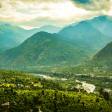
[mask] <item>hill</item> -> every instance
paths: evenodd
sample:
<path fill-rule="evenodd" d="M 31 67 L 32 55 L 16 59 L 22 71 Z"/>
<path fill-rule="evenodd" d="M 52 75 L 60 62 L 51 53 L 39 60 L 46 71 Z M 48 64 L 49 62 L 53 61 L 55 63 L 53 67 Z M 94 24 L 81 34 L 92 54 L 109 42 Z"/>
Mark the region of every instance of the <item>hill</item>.
<path fill-rule="evenodd" d="M 78 63 L 82 62 L 88 58 L 88 50 L 85 50 L 85 48 L 80 46 L 76 44 L 75 46 L 69 42 L 62 39 L 59 35 L 55 34 L 51 34 L 46 32 L 40 32 L 36 34 L 29 38 L 23 43 L 17 47 L 6 51 L 0 54 L 0 65 L 6 67 L 6 66 L 10 67 L 17 66 L 23 67 L 25 66 L 29 67 L 44 66 L 54 66 L 69 65 L 80 64 Z"/>
<path fill-rule="evenodd" d="M 92 61 L 95 63 L 96 63 L 101 66 L 108 68 L 111 68 L 112 66 L 112 42 L 108 44 L 94 56 Z"/>

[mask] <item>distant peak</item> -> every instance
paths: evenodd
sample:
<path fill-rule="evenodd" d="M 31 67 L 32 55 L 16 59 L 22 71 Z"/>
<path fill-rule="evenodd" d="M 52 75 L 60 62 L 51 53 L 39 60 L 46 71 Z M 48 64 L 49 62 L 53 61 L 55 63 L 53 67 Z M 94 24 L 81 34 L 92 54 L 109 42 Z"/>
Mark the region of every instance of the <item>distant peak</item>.
<path fill-rule="evenodd" d="M 36 34 L 50 34 L 50 33 L 43 31 L 41 31 Z"/>
<path fill-rule="evenodd" d="M 98 19 L 104 21 L 102 20 L 112 19 L 112 17 L 107 15 L 103 15 L 95 17 L 95 19 Z"/>
<path fill-rule="evenodd" d="M 37 32 L 37 33 L 33 35 L 37 35 L 35 36 L 39 35 L 43 36 L 50 35 L 50 33 L 43 31 L 39 31 L 41 32 Z"/>

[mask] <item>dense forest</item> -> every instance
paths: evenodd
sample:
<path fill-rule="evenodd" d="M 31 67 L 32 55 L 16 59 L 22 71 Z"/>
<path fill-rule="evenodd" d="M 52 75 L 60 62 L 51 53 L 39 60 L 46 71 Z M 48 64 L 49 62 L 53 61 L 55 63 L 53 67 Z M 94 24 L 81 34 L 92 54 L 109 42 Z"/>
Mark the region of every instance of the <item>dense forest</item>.
<path fill-rule="evenodd" d="M 85 91 L 84 90 L 80 91 L 77 89 L 70 90 L 65 87 L 65 82 L 67 85 L 66 81 L 62 82 L 57 80 L 49 80 L 37 77 L 37 76 L 30 75 L 30 73 L 17 72 L 13 71 L 2 71 L 4 70 L 0 71 L 0 112 L 111 112 L 112 108 L 111 109 L 112 103 L 111 96 L 106 92 L 104 92 L 102 88 L 101 90 L 100 88 L 99 93 L 88 93 Z"/>

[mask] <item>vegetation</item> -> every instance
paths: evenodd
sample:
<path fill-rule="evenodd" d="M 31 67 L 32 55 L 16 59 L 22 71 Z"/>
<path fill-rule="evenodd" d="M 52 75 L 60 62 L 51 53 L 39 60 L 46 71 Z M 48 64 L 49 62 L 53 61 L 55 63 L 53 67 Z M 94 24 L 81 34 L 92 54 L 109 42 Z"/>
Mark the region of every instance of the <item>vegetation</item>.
<path fill-rule="evenodd" d="M 0 45 L 0 69 L 6 69 L 0 71 L 0 112 L 112 112 L 112 43 L 110 43 L 105 47 L 106 44 L 112 40 L 111 36 L 112 34 L 111 30 L 112 28 L 112 21 L 111 17 L 105 16 L 101 16 L 88 20 L 82 21 L 76 24 L 69 25 L 61 30 L 60 32 L 53 34 L 53 33 L 58 28 L 48 27 L 50 26 L 29 30 L 25 30 L 21 28 L 8 24 L 0 24 L 0 32 L 1 38 Z M 5 70 L 20 70 L 25 72 L 9 71 Z M 49 31 L 51 28 L 52 33 L 44 32 L 45 31 Z M 103 49 L 93 56 L 99 49 Z M 30 38 L 27 39 L 28 35 Z M 22 41 L 23 43 L 19 45 Z M 18 47 L 11 48 L 15 46 Z M 91 61 L 89 60 L 93 57 Z M 90 90 L 92 87 L 92 91 Z M 36 34 L 33 33 L 37 32 Z M 30 35 L 34 34 L 33 36 Z"/>
<path fill-rule="evenodd" d="M 77 64 L 81 61 L 85 60 L 85 58 L 89 57 L 85 54 L 87 54 L 81 47 L 79 50 L 79 46 L 75 46 L 66 40 L 61 39 L 61 37 L 57 34 L 52 34 L 45 32 L 39 32 L 29 38 L 19 46 L 15 48 L 8 50 L 0 54 L 0 68 L 11 69 L 15 70 L 16 69 L 20 70 L 27 69 L 27 71 L 33 67 L 35 68 L 38 66 L 45 66 L 66 65 L 70 65 Z"/>
<path fill-rule="evenodd" d="M 106 101 L 104 98 L 94 94 L 93 93 L 89 94 L 85 92 L 76 92 L 75 90 L 73 91 L 67 91 L 65 87 L 58 83 L 54 80 L 47 80 L 39 78 L 38 78 L 27 73 L 18 72 L 10 71 L 1 71 L 0 74 L 0 112 L 41 112 L 39 111 L 46 112 L 111 112 L 111 105 L 110 101 Z"/>

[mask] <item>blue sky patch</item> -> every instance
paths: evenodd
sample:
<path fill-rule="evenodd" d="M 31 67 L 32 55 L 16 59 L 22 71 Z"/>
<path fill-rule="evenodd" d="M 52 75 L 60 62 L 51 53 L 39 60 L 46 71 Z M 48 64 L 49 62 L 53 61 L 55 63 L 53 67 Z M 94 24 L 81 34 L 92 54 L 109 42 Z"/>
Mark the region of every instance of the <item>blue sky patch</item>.
<path fill-rule="evenodd" d="M 72 1 L 84 4 L 88 3 L 92 0 L 72 0 Z"/>

